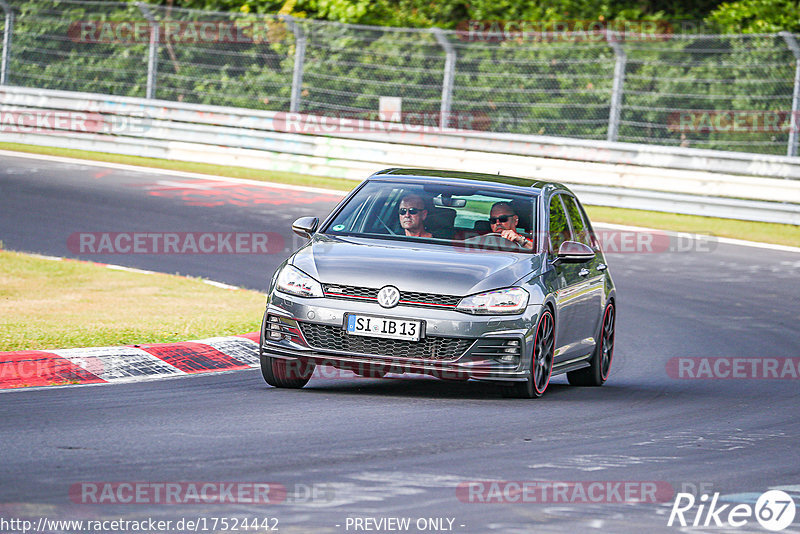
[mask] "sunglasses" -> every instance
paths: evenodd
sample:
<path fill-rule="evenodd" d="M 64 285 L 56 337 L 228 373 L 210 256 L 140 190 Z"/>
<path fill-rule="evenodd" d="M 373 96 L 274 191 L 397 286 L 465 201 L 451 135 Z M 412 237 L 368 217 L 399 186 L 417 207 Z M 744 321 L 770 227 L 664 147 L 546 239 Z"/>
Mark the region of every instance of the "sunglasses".
<path fill-rule="evenodd" d="M 495 217 L 490 217 L 489 220 L 490 224 L 493 225 L 499 222 L 501 223 L 505 223 L 514 215 L 501 215 L 503 216 Z"/>
<path fill-rule="evenodd" d="M 419 213 L 423 209 L 419 208 L 400 208 L 399 210 L 399 214 L 402 215 L 406 215 L 406 213 L 410 214 L 411 215 L 415 215 Z"/>

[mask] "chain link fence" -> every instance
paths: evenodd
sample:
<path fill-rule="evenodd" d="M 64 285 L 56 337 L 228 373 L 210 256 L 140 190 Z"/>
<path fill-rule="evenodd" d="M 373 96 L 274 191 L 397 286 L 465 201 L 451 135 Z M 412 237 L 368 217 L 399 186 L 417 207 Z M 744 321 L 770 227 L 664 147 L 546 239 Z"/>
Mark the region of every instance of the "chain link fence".
<path fill-rule="evenodd" d="M 377 118 L 382 97 L 394 97 L 403 110 L 395 121 L 436 120 L 438 125 L 495 132 L 542 135 L 775 154 L 797 155 L 798 105 L 800 98 L 800 37 L 786 33 L 765 35 L 708 35 L 596 32 L 493 32 L 356 26 L 279 16 L 210 12 L 141 3 L 65 0 L 2 0 L 3 57 L 0 84 L 88 92 L 319 115 Z"/>

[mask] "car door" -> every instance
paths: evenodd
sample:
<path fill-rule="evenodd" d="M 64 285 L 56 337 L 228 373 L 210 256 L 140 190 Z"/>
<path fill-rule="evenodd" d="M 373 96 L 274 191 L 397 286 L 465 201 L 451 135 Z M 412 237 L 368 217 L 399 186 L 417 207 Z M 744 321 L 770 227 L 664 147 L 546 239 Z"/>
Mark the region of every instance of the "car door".
<path fill-rule="evenodd" d="M 586 354 L 594 350 L 595 338 L 603 309 L 604 287 L 604 266 L 595 240 L 591 239 L 590 227 L 586 220 L 576 198 L 571 195 L 564 193 L 560 196 L 565 207 L 571 231 L 571 240 L 587 245 L 595 250 L 596 255 L 592 260 L 579 264 L 573 264 L 576 269 L 579 280 L 575 288 L 574 326 L 580 349 L 575 352 Z"/>
<path fill-rule="evenodd" d="M 554 362 L 563 362 L 584 355 L 583 337 L 585 332 L 581 324 L 581 308 L 583 293 L 587 286 L 585 277 L 580 275 L 582 264 L 572 264 L 559 263 L 552 265 L 547 277 L 553 285 L 558 309 L 556 315 L 556 344 Z M 549 241 L 549 261 L 555 260 L 560 244 L 572 238 L 572 231 L 566 209 L 561 199 L 562 194 L 558 193 L 550 197 L 548 209 L 549 217 L 548 235 Z"/>

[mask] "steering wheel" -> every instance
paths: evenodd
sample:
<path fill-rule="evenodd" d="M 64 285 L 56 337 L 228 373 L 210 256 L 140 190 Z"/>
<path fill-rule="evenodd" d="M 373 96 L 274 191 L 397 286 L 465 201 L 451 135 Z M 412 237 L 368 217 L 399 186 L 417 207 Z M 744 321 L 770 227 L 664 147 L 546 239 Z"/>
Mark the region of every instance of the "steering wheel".
<path fill-rule="evenodd" d="M 520 248 L 524 248 L 516 242 L 504 238 L 500 233 L 494 232 L 484 234 L 467 239 L 463 242 L 470 243 L 481 244 L 488 247 L 506 247 L 513 244 Z"/>

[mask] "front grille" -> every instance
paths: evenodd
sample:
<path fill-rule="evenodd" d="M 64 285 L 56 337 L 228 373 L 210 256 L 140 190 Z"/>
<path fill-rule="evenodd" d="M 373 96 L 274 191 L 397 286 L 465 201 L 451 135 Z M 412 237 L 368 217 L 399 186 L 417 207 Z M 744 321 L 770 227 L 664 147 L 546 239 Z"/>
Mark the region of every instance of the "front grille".
<path fill-rule="evenodd" d="M 322 350 L 332 350 L 355 354 L 372 355 L 423 360 L 449 361 L 459 358 L 469 347 L 474 341 L 470 339 L 438 337 L 426 337 L 417 342 L 352 335 L 348 334 L 339 326 L 323 325 L 303 322 L 299 323 L 304 336 L 311 347 Z"/>
<path fill-rule="evenodd" d="M 462 298 L 458 296 L 444 295 L 414 292 L 401 292 L 400 303 L 404 303 L 410 305 L 420 305 L 440 307 L 455 307 Z"/>
<path fill-rule="evenodd" d="M 336 298 L 347 298 L 366 299 L 377 300 L 377 294 L 379 289 L 366 288 L 353 286 L 331 285 L 324 285 L 323 288 L 326 296 Z"/>
<path fill-rule="evenodd" d="M 411 306 L 443 308 L 455 308 L 462 297 L 458 296 L 415 292 L 401 291 L 399 304 Z M 377 296 L 379 289 L 354 286 L 348 286 L 332 284 L 324 284 L 323 289 L 326 297 L 350 300 L 366 300 L 377 301 Z"/>

